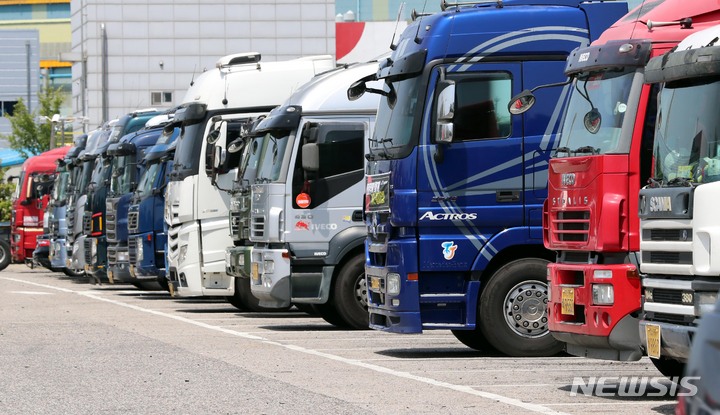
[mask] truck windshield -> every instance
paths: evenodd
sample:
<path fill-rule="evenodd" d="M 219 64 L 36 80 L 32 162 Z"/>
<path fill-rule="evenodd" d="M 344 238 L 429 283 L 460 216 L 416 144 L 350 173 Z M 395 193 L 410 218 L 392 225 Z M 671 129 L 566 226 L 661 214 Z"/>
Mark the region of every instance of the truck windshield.
<path fill-rule="evenodd" d="M 283 161 L 286 150 L 289 146 L 290 138 L 286 130 L 281 132 L 271 132 L 266 134 L 263 139 L 267 141 L 259 156 L 259 163 L 257 169 L 257 182 L 273 182 L 284 181 L 286 177 L 281 177 L 281 173 L 283 169 Z"/>
<path fill-rule="evenodd" d="M 139 182 L 137 191 L 139 198 L 144 198 L 150 195 L 155 187 L 155 183 L 157 183 L 157 177 L 161 174 L 162 168 L 161 169 L 162 164 L 159 159 L 157 162 L 148 165 L 145 170 L 142 174 Z"/>
<path fill-rule="evenodd" d="M 658 100 L 658 110 L 653 157 L 655 161 L 654 179 L 669 186 L 706 183 L 720 180 L 720 118 L 717 113 L 717 100 L 720 95 L 720 80 L 715 78 L 711 80 L 698 80 L 669 83 L 661 90 Z"/>
<path fill-rule="evenodd" d="M 19 177 L 14 191 L 12 195 L 12 199 L 13 201 L 18 199 L 25 184 L 25 181 L 26 173 L 23 169 Z"/>
<path fill-rule="evenodd" d="M 186 177 L 198 174 L 200 161 L 200 156 L 203 143 L 203 134 L 206 123 L 202 122 L 186 126 L 182 130 L 177 140 L 176 150 L 174 160 L 174 168 L 175 176 L 174 180 L 182 180 Z"/>
<path fill-rule="evenodd" d="M 266 141 L 266 136 L 252 137 L 243 150 L 243 156 L 238 170 L 237 171 L 233 187 L 233 191 L 239 191 L 244 188 L 247 184 L 253 182 L 256 177 L 261 154 L 263 149 L 263 145 Z"/>
<path fill-rule="evenodd" d="M 635 103 L 628 103 L 634 80 L 639 86 L 643 83 L 640 77 L 635 77 L 636 68 L 632 67 L 621 70 L 594 72 L 582 74 L 576 78 L 564 122 L 556 157 L 586 156 L 590 154 L 620 154 L 629 152 L 629 142 L 622 142 L 621 135 L 623 127 L 632 129 L 634 120 L 629 119 L 624 123 L 629 106 Z"/>
<path fill-rule="evenodd" d="M 374 133 L 369 146 L 371 155 L 378 159 L 388 159 L 401 158 L 407 156 L 416 142 L 414 138 L 418 136 L 413 131 L 423 113 L 420 86 L 422 78 L 418 76 L 395 82 L 386 82 L 383 89 L 389 93 L 394 89 L 392 96 L 383 96 L 380 100 Z"/>
<path fill-rule="evenodd" d="M 113 169 L 112 167 L 113 173 L 110 185 L 110 191 L 116 195 L 120 195 L 131 192 L 132 190 L 131 186 L 133 177 L 133 170 L 135 169 L 134 160 L 134 156 L 127 155 L 129 156 L 122 156 L 114 157 L 112 163 Z"/>
<path fill-rule="evenodd" d="M 88 185 L 90 182 L 94 168 L 97 159 L 92 159 L 84 161 L 82 167 L 82 171 L 78 180 L 77 189 L 80 194 L 84 194 Z"/>
<path fill-rule="evenodd" d="M 66 170 L 59 173 L 56 179 L 55 184 L 53 190 L 53 199 L 56 201 L 61 201 L 66 197 L 67 189 L 69 185 L 70 179 L 70 172 Z"/>

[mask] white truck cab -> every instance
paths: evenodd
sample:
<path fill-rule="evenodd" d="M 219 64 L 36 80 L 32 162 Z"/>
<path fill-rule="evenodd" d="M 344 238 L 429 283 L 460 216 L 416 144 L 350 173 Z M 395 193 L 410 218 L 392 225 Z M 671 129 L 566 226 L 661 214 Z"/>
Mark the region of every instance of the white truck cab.
<path fill-rule="evenodd" d="M 325 320 L 339 326 L 368 328 L 368 320 L 364 271 L 365 257 L 364 244 L 367 232 L 363 220 L 362 210 L 364 187 L 365 155 L 374 125 L 380 95 L 369 93 L 352 102 L 348 97 L 348 88 L 360 79 L 377 74 L 377 61 L 345 67 L 316 78 L 301 89 L 259 123 L 252 134 L 266 136 L 264 152 L 260 155 L 255 180 L 251 192 L 249 239 L 254 243 L 251 254 L 251 290 L 261 306 L 279 308 L 294 304 L 311 304 Z"/>
<path fill-rule="evenodd" d="M 225 248 L 232 243 L 228 222 L 229 194 L 216 188 L 210 179 L 208 152 L 213 146 L 206 143 L 206 138 L 211 132 L 215 133 L 224 122 L 248 119 L 267 112 L 281 103 L 297 89 L 316 75 L 334 68 L 332 56 L 314 56 L 279 62 L 261 62 L 260 54 L 254 52 L 226 56 L 217 61 L 216 67 L 201 74 L 192 84 L 175 116 L 175 122 L 183 126 L 177 142 L 173 169 L 166 192 L 164 217 L 168 228 L 168 280 L 171 293 L 178 296 L 232 296 L 234 292 L 233 278 L 225 273 Z M 218 187 L 229 188 L 232 184 L 233 171 L 217 178 Z"/>

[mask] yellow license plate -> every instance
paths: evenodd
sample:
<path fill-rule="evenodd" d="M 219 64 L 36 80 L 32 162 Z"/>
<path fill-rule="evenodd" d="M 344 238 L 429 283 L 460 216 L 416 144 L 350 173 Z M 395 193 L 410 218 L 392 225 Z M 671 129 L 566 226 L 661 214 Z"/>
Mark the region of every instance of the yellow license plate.
<path fill-rule="evenodd" d="M 561 301 L 562 306 L 561 309 L 561 313 L 565 315 L 574 315 L 575 308 L 574 304 L 575 300 L 575 293 L 574 288 L 562 288 Z"/>
<path fill-rule="evenodd" d="M 90 266 L 87 264 L 85 264 L 84 268 L 85 272 L 88 272 L 89 274 L 90 270 Z"/>
<path fill-rule="evenodd" d="M 169 281 L 168 286 L 168 290 L 170 293 L 173 298 L 175 296 L 175 292 L 174 285 L 172 281 Z"/>
<path fill-rule="evenodd" d="M 109 283 L 114 284 L 113 273 L 112 271 L 108 271 L 107 274 L 107 278 L 108 276 Z"/>
<path fill-rule="evenodd" d="M 252 263 L 251 275 L 254 282 L 259 283 L 260 278 L 259 277 L 259 264 L 257 263 Z"/>
<path fill-rule="evenodd" d="M 370 279 L 371 289 L 376 290 L 380 290 L 381 285 L 380 280 L 380 278 L 375 277 L 371 277 Z"/>
<path fill-rule="evenodd" d="M 661 357 L 661 326 L 653 324 L 648 324 L 645 326 L 646 340 L 646 348 L 648 357 L 658 359 Z"/>
<path fill-rule="evenodd" d="M 135 269 L 133 265 L 129 265 L 129 272 L 132 277 L 135 277 Z"/>

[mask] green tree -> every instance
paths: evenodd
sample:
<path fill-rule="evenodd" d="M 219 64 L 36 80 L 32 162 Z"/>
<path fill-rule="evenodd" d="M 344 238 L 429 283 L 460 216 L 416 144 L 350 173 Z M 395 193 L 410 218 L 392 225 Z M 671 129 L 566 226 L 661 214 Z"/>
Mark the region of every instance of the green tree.
<path fill-rule="evenodd" d="M 11 124 L 11 133 L 4 137 L 9 141 L 11 147 L 27 157 L 49 150 L 50 140 L 52 125 L 45 117 L 50 118 L 55 114 L 59 113 L 61 107 L 64 99 L 64 95 L 60 88 L 48 88 L 43 90 L 38 94 L 39 108 L 31 113 L 28 109 L 22 98 L 20 98 L 14 108 L 13 115 L 6 115 Z"/>
<path fill-rule="evenodd" d="M 13 192 L 15 188 L 15 184 L 11 183 L 5 183 L 4 178 L 7 168 L 0 168 L 0 222 L 10 221 L 11 217 L 12 208 L 11 197 Z"/>

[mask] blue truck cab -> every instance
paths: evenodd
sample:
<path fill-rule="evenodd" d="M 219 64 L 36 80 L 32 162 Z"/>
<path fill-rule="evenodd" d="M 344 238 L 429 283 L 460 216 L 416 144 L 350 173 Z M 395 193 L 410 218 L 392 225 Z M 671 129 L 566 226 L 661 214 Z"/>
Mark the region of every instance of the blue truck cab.
<path fill-rule="evenodd" d="M 96 164 L 93 173 L 91 184 L 88 190 L 84 222 L 84 233 L 86 237 L 84 241 L 83 251 L 85 256 L 85 272 L 97 281 L 109 279 L 107 273 L 108 262 L 107 253 L 108 244 L 106 232 L 107 219 L 106 215 L 107 197 L 114 169 L 113 155 L 108 153 L 110 146 L 119 143 L 121 139 L 127 135 L 132 134 L 143 128 L 148 121 L 161 113 L 153 109 L 132 112 L 120 118 L 113 126 L 106 144 L 101 149 L 101 157 Z"/>
<path fill-rule="evenodd" d="M 147 150 L 143 162 L 145 167 L 131 200 L 128 215 L 128 243 L 131 281 L 137 283 L 156 281 L 167 288 L 165 257 L 167 237 L 164 221 L 164 191 L 169 180 L 169 174 L 172 170 L 176 141 L 180 132 L 179 128 L 166 127 L 155 145 Z"/>
<path fill-rule="evenodd" d="M 108 194 L 105 202 L 106 206 L 107 269 L 108 280 L 112 283 L 116 281 L 133 282 L 130 271 L 128 221 L 128 209 L 139 179 L 145 171 L 144 159 L 146 151 L 153 147 L 162 136 L 169 118 L 165 115 L 157 117 L 162 119 L 154 122 L 150 120 L 145 128 L 134 133 L 126 135 L 117 143 L 110 145 L 107 153 L 113 157 L 112 174 Z"/>
<path fill-rule="evenodd" d="M 381 62 L 377 75 L 362 79 L 347 91 L 349 96 L 359 96 L 366 91 L 382 94 L 367 163 L 364 216 L 368 231 L 365 266 L 370 328 L 397 333 L 417 333 L 430 329 L 450 329 L 461 342 L 475 349 L 496 350 L 515 356 L 552 355 L 563 348 L 547 331 L 547 265 L 555 256 L 543 247 L 541 216 L 547 193 L 548 160 L 557 143 L 556 136 L 571 86 L 561 85 L 536 91 L 548 105 L 533 114 L 511 117 L 511 98 L 524 90 L 551 83 L 562 83 L 566 57 L 575 47 L 587 45 L 627 12 L 626 2 L 583 2 L 575 0 L 509 0 L 448 5 L 443 1 L 443 12 L 420 16 L 402 33 L 389 59 Z M 382 91 L 367 89 L 363 83 L 377 78 L 385 83 Z"/>

